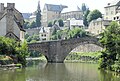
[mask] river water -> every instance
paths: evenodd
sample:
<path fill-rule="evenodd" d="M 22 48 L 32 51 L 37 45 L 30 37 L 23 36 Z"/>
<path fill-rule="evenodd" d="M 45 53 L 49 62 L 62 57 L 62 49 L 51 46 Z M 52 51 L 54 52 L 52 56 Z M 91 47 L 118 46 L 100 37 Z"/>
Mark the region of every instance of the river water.
<path fill-rule="evenodd" d="M 101 71 L 97 69 L 98 65 L 97 64 L 83 63 L 54 63 L 52 64 L 48 63 L 50 64 L 42 63 L 37 63 L 37 66 L 36 64 L 32 65 L 28 64 L 30 65 L 24 69 L 8 70 L 0 70 L 0 81 L 120 81 L 120 74 L 115 73 L 107 71 Z"/>

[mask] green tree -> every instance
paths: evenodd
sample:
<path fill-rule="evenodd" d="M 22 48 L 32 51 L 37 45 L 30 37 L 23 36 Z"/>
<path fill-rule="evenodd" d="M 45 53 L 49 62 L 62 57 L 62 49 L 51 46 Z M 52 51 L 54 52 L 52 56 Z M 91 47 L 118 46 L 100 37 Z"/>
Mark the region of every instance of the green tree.
<path fill-rule="evenodd" d="M 82 3 L 82 7 L 81 8 L 83 12 L 84 13 L 87 9 L 86 5 L 84 4 L 86 3 Z"/>
<path fill-rule="evenodd" d="M 39 35 L 33 34 L 35 35 L 30 36 L 26 34 L 25 36 L 26 40 L 26 41 L 31 43 L 31 41 L 34 42 L 36 42 L 40 40 Z"/>
<path fill-rule="evenodd" d="M 4 37 L 0 37 L 0 53 L 1 55 L 5 55 L 10 57 L 17 60 L 17 62 L 22 64 L 24 67 L 26 63 L 26 60 L 25 59 L 28 54 L 29 54 L 28 51 L 27 43 L 25 42 L 24 41 L 21 45 L 21 43 L 16 41 L 13 39 L 8 38 Z M 14 55 L 14 58 L 13 57 Z"/>
<path fill-rule="evenodd" d="M 100 41 L 102 45 L 103 45 L 105 49 L 102 53 L 101 57 L 100 68 L 110 69 L 111 70 L 112 69 L 112 65 L 114 65 L 116 60 L 117 62 L 120 58 L 120 26 L 116 23 L 118 22 L 112 22 L 107 28 L 104 32 L 104 33 L 101 34 L 102 37 L 101 37 Z M 120 62 L 119 63 L 120 65 Z"/>
<path fill-rule="evenodd" d="M 75 38 L 82 37 L 86 36 L 86 32 L 80 28 L 76 27 L 74 29 L 70 30 L 67 29 L 63 30 L 56 31 L 53 33 L 51 38 L 52 40 L 65 39 Z"/>
<path fill-rule="evenodd" d="M 84 26 L 88 27 L 89 23 L 88 22 L 87 17 L 90 12 L 89 8 L 85 13 L 83 18 L 83 22 Z"/>
<path fill-rule="evenodd" d="M 87 18 L 88 22 L 92 22 L 90 21 L 100 18 L 102 18 L 102 13 L 98 10 L 96 9 L 92 11 L 88 14 Z"/>
<path fill-rule="evenodd" d="M 31 28 L 35 28 L 36 26 L 36 22 L 34 21 L 28 26 Z"/>
<path fill-rule="evenodd" d="M 13 39 L 8 38 L 4 37 L 0 37 L 0 54 L 5 55 L 6 55 L 10 56 L 11 54 L 15 55 L 16 51 L 15 52 L 15 48 L 17 45 L 16 41 Z"/>
<path fill-rule="evenodd" d="M 20 46 L 16 47 L 16 52 L 17 50 L 16 54 L 17 52 L 18 63 L 20 63 L 24 66 L 26 66 L 26 56 L 28 56 L 29 55 L 27 42 L 25 41 L 21 43 Z"/>
<path fill-rule="evenodd" d="M 58 22 L 59 22 L 59 26 L 62 27 L 64 26 L 64 23 L 62 19 L 59 19 Z"/>
<path fill-rule="evenodd" d="M 86 36 L 85 35 L 85 31 L 80 28 L 76 27 L 74 29 L 68 32 L 68 37 L 72 38 L 70 37 L 75 38 Z"/>
<path fill-rule="evenodd" d="M 29 34 L 27 33 L 25 33 L 25 38 L 26 40 L 29 36 Z"/>
<path fill-rule="evenodd" d="M 25 30 L 26 29 L 30 28 L 29 24 L 30 25 L 31 24 L 27 21 L 26 20 L 23 26 Z"/>
<path fill-rule="evenodd" d="M 41 11 L 40 6 L 40 2 L 38 2 L 38 4 L 36 16 L 36 25 L 37 27 L 41 27 Z"/>
<path fill-rule="evenodd" d="M 40 39 L 39 40 L 39 35 L 34 34 L 32 38 L 32 40 L 34 40 L 39 41 Z"/>
<path fill-rule="evenodd" d="M 49 22 L 48 25 L 48 27 L 52 27 L 53 26 L 52 22 Z"/>
<path fill-rule="evenodd" d="M 58 20 L 54 20 L 53 24 L 55 24 L 57 21 Z"/>

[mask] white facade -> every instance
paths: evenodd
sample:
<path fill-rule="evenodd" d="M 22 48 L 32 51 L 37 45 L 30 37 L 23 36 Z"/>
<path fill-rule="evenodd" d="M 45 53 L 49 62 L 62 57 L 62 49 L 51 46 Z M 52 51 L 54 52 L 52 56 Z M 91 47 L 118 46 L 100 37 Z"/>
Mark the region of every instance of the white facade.
<path fill-rule="evenodd" d="M 84 25 L 83 24 L 83 20 L 79 20 L 71 19 L 70 22 L 70 27 L 75 27 L 75 26 L 79 27 L 83 27 Z"/>
<path fill-rule="evenodd" d="M 39 35 L 40 41 L 46 41 L 50 40 L 50 39 L 52 32 L 52 28 L 50 27 L 42 27 L 39 32 Z"/>
<path fill-rule="evenodd" d="M 68 20 L 64 21 L 65 25 L 65 27 L 70 27 L 70 29 L 75 28 L 73 27 L 78 27 L 83 28 L 84 27 L 83 20 L 76 20 L 75 18 L 69 19 L 71 18 L 67 19 Z"/>

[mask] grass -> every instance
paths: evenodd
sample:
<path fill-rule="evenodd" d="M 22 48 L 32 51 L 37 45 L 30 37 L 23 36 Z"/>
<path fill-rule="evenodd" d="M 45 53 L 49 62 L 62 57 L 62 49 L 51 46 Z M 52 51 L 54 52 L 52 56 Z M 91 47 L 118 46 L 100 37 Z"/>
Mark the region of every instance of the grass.
<path fill-rule="evenodd" d="M 99 57 L 101 54 L 101 52 L 71 52 L 70 54 L 76 55 L 83 56 L 95 57 Z"/>
<path fill-rule="evenodd" d="M 101 54 L 101 52 L 72 52 L 66 57 L 65 61 L 70 61 L 75 62 L 73 61 L 78 62 L 98 62 L 98 60 Z"/>

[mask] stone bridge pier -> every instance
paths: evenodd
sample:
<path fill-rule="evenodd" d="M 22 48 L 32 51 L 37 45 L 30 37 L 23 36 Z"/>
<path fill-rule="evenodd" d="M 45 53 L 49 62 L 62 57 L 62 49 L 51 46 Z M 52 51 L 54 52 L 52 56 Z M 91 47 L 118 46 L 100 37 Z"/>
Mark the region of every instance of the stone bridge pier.
<path fill-rule="evenodd" d="M 89 37 L 83 37 L 85 38 L 80 38 L 65 40 L 53 41 L 49 41 L 37 43 L 28 44 L 29 51 L 30 50 L 35 50 L 40 52 L 43 53 L 43 54 L 46 58 L 48 62 L 53 63 L 63 63 L 64 61 L 64 60 L 69 53 L 76 47 L 83 44 L 95 44 L 99 46 L 100 46 L 100 44 L 97 39 Z"/>

